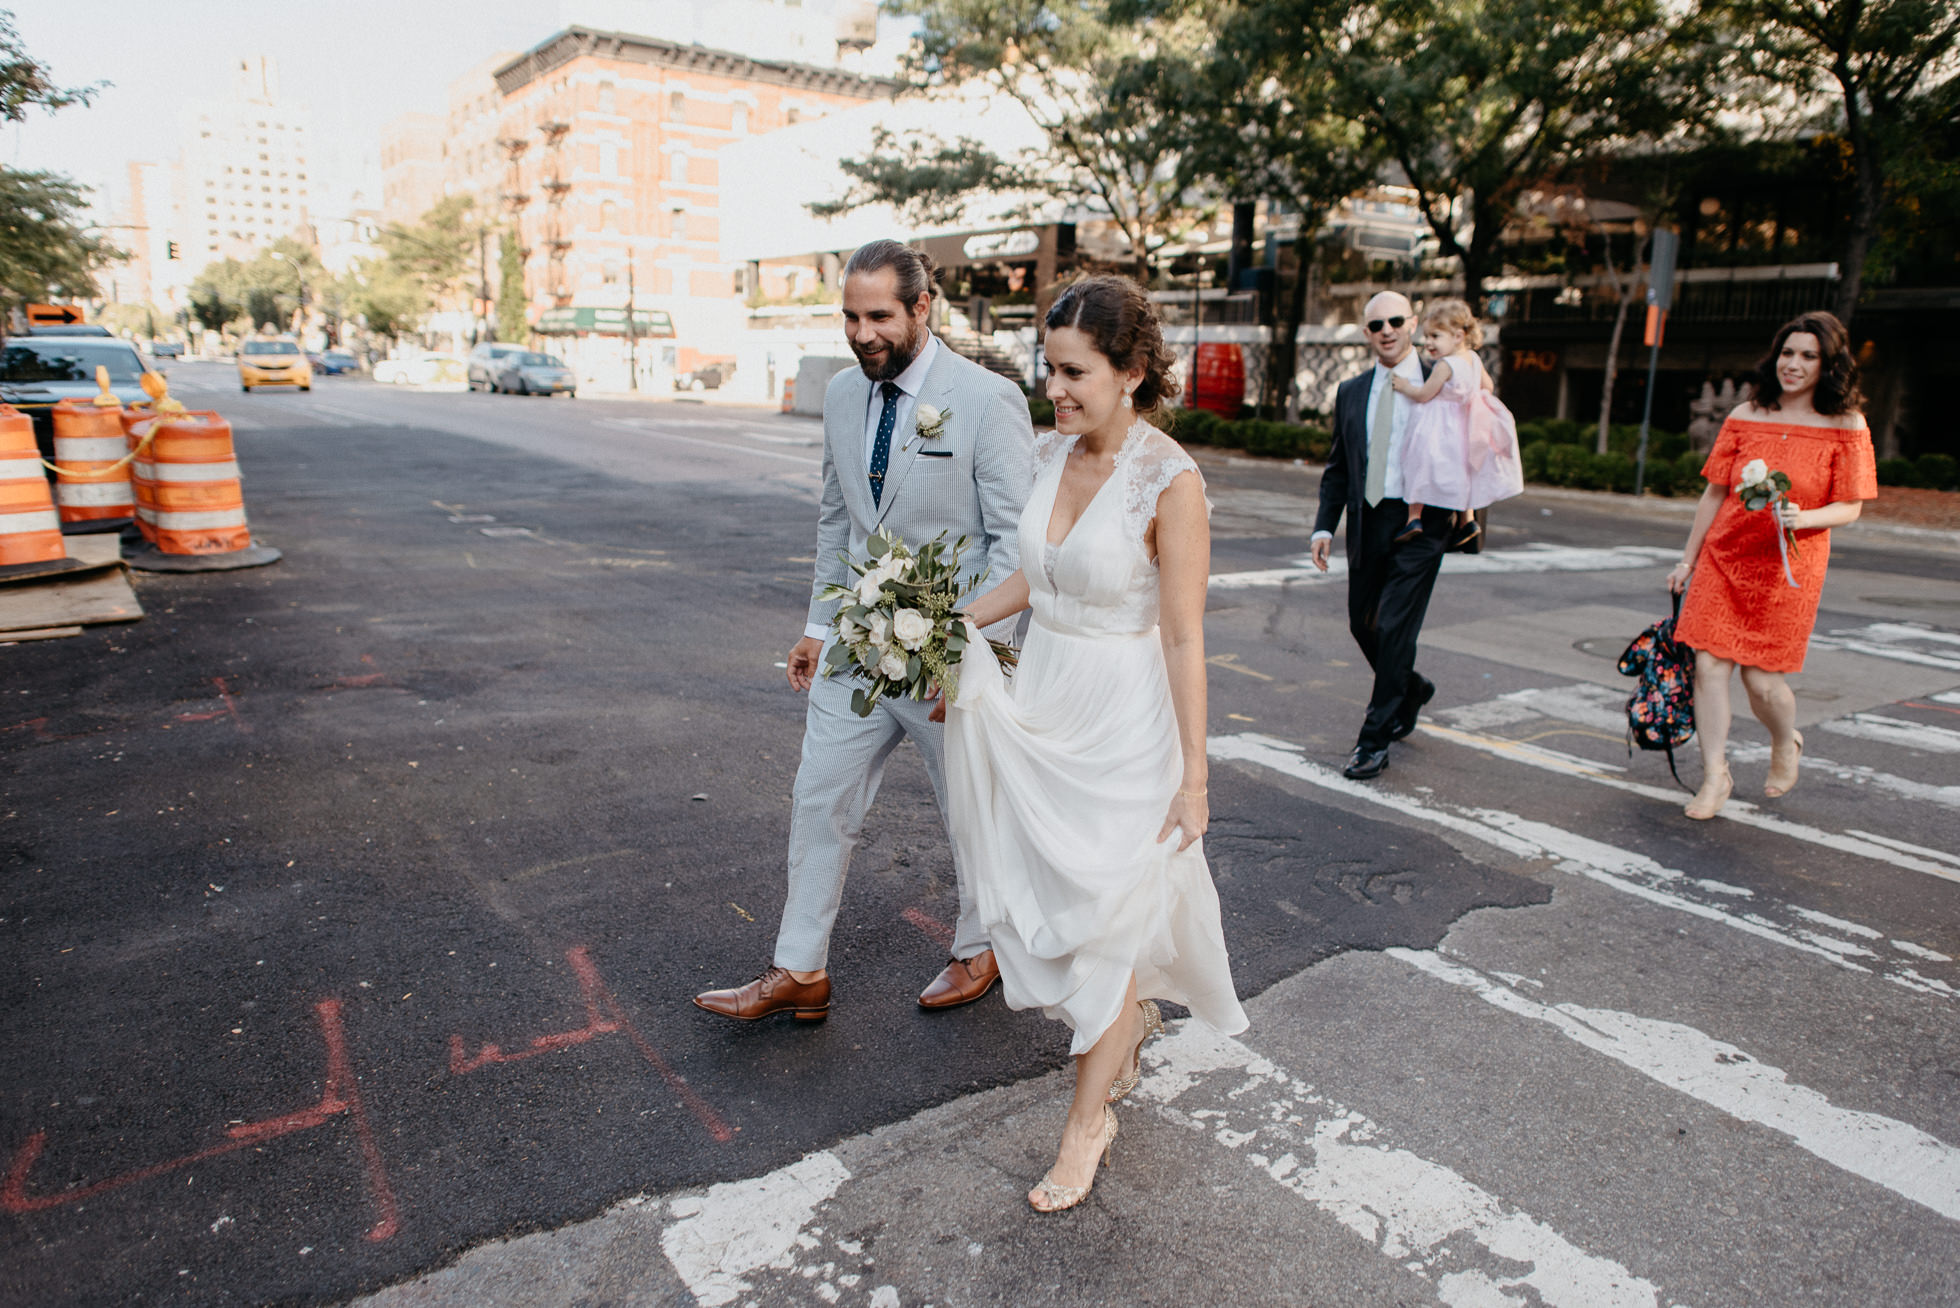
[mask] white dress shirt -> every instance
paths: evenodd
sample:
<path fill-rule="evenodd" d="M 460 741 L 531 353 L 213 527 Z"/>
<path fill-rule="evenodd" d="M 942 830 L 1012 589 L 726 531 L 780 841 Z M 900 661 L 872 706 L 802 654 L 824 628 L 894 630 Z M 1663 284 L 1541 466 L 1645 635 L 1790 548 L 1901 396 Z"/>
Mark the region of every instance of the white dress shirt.
<path fill-rule="evenodd" d="M 911 421 L 924 381 L 940 347 L 935 337 L 927 331 L 924 342 L 915 358 L 897 377 L 890 379 L 904 393 L 896 400 L 897 412 L 892 438 L 891 454 L 895 455 L 915 434 Z M 883 382 L 873 382 L 867 404 L 864 450 L 866 469 L 870 467 L 879 421 L 884 408 Z"/>
<path fill-rule="evenodd" d="M 1413 401 L 1405 395 L 1396 392 L 1391 404 L 1391 428 L 1385 457 L 1387 466 L 1384 470 L 1384 498 L 1402 499 L 1403 495 L 1401 456 L 1405 434 L 1413 409 Z M 1373 417 L 1380 399 L 1381 389 L 1390 385 L 1391 370 L 1378 361 L 1372 371 L 1372 378 L 1364 415 L 1363 438 L 1371 438 Z M 1420 388 L 1423 383 L 1421 365 L 1415 349 L 1411 349 L 1391 371 Z M 1368 444 L 1363 444 L 1362 474 L 1365 488 L 1367 473 Z M 1311 539 L 1331 538 L 1332 532 L 1318 530 Z"/>
<path fill-rule="evenodd" d="M 916 435 L 912 420 L 925 379 L 940 347 L 935 337 L 928 331 L 917 356 L 897 377 L 890 379 L 902 392 L 895 402 L 897 410 L 888 459 L 895 456 Z M 872 382 L 867 403 L 864 442 L 864 466 L 868 469 L 871 464 L 879 422 L 884 406 L 883 382 Z M 808 624 L 804 635 L 821 641 L 827 639 L 831 628 L 823 624 Z"/>

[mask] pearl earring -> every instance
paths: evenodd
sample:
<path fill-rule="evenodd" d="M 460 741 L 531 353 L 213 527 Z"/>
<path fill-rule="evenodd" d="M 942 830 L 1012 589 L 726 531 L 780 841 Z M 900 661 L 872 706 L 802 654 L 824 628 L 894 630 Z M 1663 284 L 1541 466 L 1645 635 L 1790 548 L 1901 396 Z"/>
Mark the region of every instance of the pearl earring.
<path fill-rule="evenodd" d="M 1126 391 L 1123 395 L 1122 402 L 1125 407 L 1130 407 L 1133 402 L 1131 394 Z"/>

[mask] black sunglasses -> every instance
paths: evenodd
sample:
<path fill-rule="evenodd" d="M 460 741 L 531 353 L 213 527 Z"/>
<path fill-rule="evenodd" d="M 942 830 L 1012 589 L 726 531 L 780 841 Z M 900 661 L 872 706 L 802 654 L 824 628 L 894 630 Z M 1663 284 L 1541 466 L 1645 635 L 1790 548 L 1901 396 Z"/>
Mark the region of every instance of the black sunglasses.
<path fill-rule="evenodd" d="M 1371 334 L 1380 332 L 1385 325 L 1399 330 L 1405 324 L 1406 316 L 1396 316 L 1385 319 L 1379 319 L 1371 320 L 1366 323 L 1366 331 Z"/>

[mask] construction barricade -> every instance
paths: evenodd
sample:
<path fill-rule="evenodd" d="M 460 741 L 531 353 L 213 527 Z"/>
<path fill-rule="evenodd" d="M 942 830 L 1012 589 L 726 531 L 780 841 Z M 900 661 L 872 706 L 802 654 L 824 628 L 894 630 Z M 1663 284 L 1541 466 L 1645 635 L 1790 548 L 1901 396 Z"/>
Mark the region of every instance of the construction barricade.
<path fill-rule="evenodd" d="M 154 405 L 140 404 L 123 407 L 122 422 L 128 449 L 134 505 L 134 521 L 139 533 L 145 541 L 155 541 L 153 479 L 152 463 L 148 447 L 150 425 L 158 415 Z"/>
<path fill-rule="evenodd" d="M 44 564 L 66 558 L 58 516 L 43 469 L 30 418 L 9 406 L 0 405 L 0 572 L 25 565 Z"/>
<path fill-rule="evenodd" d="M 117 531 L 128 525 L 134 517 L 134 495 L 129 466 L 128 443 L 123 429 L 120 406 L 101 405 L 93 400 L 64 399 L 52 407 L 53 439 L 56 480 L 54 496 L 63 530 L 71 534 Z"/>
<path fill-rule="evenodd" d="M 153 544 L 126 554 L 129 566 L 148 571 L 210 571 L 262 566 L 279 560 L 280 551 L 252 542 L 245 513 L 240 476 L 229 424 L 215 412 L 161 413 L 137 426 L 147 431 L 146 472 Z"/>

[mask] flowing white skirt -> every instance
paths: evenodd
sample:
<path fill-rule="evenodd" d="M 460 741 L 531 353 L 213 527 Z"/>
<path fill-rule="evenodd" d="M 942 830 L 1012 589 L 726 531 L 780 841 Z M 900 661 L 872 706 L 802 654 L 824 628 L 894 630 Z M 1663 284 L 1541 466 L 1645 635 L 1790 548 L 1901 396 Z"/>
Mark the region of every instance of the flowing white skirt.
<path fill-rule="evenodd" d="M 1200 841 L 1179 853 L 1177 833 L 1162 843 L 1155 840 L 1182 775 L 1176 720 L 1156 630 L 1133 636 L 1064 631 L 1035 622 L 1010 683 L 982 639 L 969 643 L 948 717 L 946 768 L 950 822 L 961 875 L 988 930 L 1011 1008 L 1037 1008 L 1073 1028 L 1072 1054 L 1085 1053 L 1121 1015 L 1128 976 L 1135 972 L 1138 998 L 1170 999 L 1227 1035 L 1248 1025 L 1232 981 L 1215 890 Z"/>

